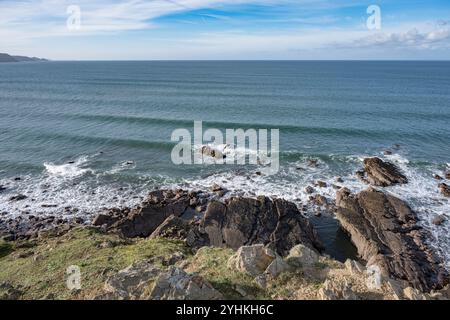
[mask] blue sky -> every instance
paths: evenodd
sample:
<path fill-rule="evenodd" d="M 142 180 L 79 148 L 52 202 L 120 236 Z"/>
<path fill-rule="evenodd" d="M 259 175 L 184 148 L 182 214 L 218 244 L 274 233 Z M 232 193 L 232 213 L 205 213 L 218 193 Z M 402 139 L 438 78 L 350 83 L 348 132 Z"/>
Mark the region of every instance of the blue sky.
<path fill-rule="evenodd" d="M 39 56 L 57 60 L 128 60 L 175 59 L 404 59 L 450 59 L 450 0 L 417 1 L 395 0 L 370 1 L 348 0 L 164 0 L 34 0 L 0 0 L 0 52 Z M 367 8 L 373 4 L 381 8 L 380 29 L 367 28 L 367 20 L 372 15 L 367 13 Z M 81 11 L 80 20 L 67 8 L 74 5 Z M 79 21 L 79 28 L 67 28 L 68 19 L 72 26 Z"/>

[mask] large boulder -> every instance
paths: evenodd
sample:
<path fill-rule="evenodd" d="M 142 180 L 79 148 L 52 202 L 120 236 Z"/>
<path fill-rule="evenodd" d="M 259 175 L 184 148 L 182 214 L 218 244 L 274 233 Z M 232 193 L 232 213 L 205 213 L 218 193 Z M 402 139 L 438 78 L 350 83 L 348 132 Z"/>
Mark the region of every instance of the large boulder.
<path fill-rule="evenodd" d="M 243 272 L 255 277 L 265 272 L 267 268 L 276 258 L 276 254 L 270 249 L 261 244 L 256 245 L 248 246 L 243 246 L 239 248 L 235 255 L 230 258 L 228 262 L 228 266 L 232 269 L 235 269 L 241 272 Z"/>
<path fill-rule="evenodd" d="M 202 277 L 196 274 L 189 274 L 179 268 L 171 267 L 168 271 L 160 274 L 154 285 L 153 289 L 150 294 L 149 298 L 153 300 L 218 300 L 223 299 L 222 294 L 218 291 L 206 280 Z"/>
<path fill-rule="evenodd" d="M 408 179 L 400 171 L 395 165 L 389 162 L 385 162 L 377 157 L 364 159 L 364 167 L 365 177 L 363 172 L 361 178 L 365 181 L 372 185 L 376 186 L 380 186 L 384 187 L 389 186 L 396 184 L 404 184 L 408 182 Z"/>
<path fill-rule="evenodd" d="M 292 247 L 298 244 L 302 244 L 312 249 L 320 249 L 321 245 L 317 235 L 312 225 L 309 220 L 302 216 L 295 204 L 281 199 L 272 200 L 266 197 L 259 197 L 256 199 L 235 197 L 229 199 L 224 202 L 212 201 L 209 204 L 202 222 L 202 226 L 209 237 L 210 245 L 220 247 L 229 247 L 237 250 L 242 246 L 246 246 L 254 244 L 260 244 L 269 245 L 277 253 L 282 256 L 286 255 Z"/>
<path fill-rule="evenodd" d="M 301 244 L 295 246 L 290 250 L 289 254 L 286 259 L 289 264 L 296 267 L 309 268 L 313 267 L 319 262 L 320 256 L 316 251 L 309 248 Z"/>
<path fill-rule="evenodd" d="M 356 194 L 351 194 L 349 190 L 344 188 L 337 193 L 336 201 L 337 209 L 336 216 L 342 226 L 350 235 L 352 241 L 355 245 L 361 258 L 367 261 L 367 266 L 376 266 L 384 276 L 399 279 L 407 280 L 411 286 L 422 291 L 428 291 L 441 288 L 448 282 L 448 275 L 442 265 L 442 261 L 434 254 L 431 248 L 427 245 L 426 234 L 417 224 L 417 217 L 405 202 L 393 196 L 371 188 Z"/>
<path fill-rule="evenodd" d="M 122 300 L 139 299 L 143 298 L 144 293 L 146 292 L 151 284 L 161 272 L 160 268 L 155 266 L 152 260 L 146 260 L 140 261 L 134 263 L 125 269 L 120 271 L 116 274 L 108 278 L 105 284 L 104 289 L 107 294 L 108 299 L 118 299 Z"/>

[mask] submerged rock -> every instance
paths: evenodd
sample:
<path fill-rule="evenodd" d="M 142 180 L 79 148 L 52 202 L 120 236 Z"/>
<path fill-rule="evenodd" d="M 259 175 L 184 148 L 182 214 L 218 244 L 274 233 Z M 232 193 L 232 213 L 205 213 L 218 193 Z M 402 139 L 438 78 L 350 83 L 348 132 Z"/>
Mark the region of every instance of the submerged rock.
<path fill-rule="evenodd" d="M 433 218 L 432 223 L 435 225 L 440 225 L 445 222 L 445 217 L 442 215 L 437 215 Z"/>
<path fill-rule="evenodd" d="M 375 157 L 364 159 L 364 172 L 366 173 L 365 180 L 370 184 L 376 186 L 384 186 L 382 187 L 390 186 L 396 184 L 404 184 L 408 182 L 408 179 L 400 171 L 395 165 L 389 162 L 385 162 L 379 158 Z"/>
<path fill-rule="evenodd" d="M 355 195 L 351 194 L 349 190 L 344 188 L 337 192 L 336 203 L 338 207 L 336 215 L 342 226 L 349 234 L 358 251 L 359 255 L 367 262 L 367 266 L 377 266 L 384 277 L 407 280 L 410 285 L 424 292 L 441 288 L 448 282 L 448 274 L 442 266 L 442 261 L 435 255 L 430 247 L 426 244 L 425 233 L 417 224 L 416 216 L 405 202 L 395 197 L 370 188 Z"/>

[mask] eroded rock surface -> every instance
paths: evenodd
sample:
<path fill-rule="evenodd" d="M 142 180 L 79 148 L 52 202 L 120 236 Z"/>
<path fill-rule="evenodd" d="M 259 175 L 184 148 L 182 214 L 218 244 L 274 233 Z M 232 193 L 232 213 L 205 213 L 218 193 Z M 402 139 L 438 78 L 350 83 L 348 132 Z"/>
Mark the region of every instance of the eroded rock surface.
<path fill-rule="evenodd" d="M 206 280 L 202 277 L 196 274 L 189 274 L 179 268 L 171 267 L 168 271 L 163 273 L 159 276 L 149 297 L 151 300 L 218 300 L 223 299 L 223 295 L 218 291 Z"/>
<path fill-rule="evenodd" d="M 417 218 L 408 205 L 403 201 L 393 196 L 371 188 L 356 194 L 351 194 L 349 190 L 344 188 L 337 193 L 336 203 L 338 207 L 336 215 L 342 226 L 350 235 L 353 242 L 357 248 L 360 256 L 366 261 L 368 266 L 375 265 L 379 267 L 383 275 L 396 279 L 406 280 L 415 288 L 425 292 L 434 289 L 442 288 L 448 281 L 448 275 L 442 266 L 441 261 L 426 243 L 426 234 L 417 224 Z"/>
<path fill-rule="evenodd" d="M 358 172 L 358 176 L 364 181 L 372 185 L 377 186 L 381 186 L 385 187 L 397 184 L 404 184 L 408 182 L 408 179 L 400 171 L 395 165 L 389 162 L 386 162 L 377 157 L 364 159 L 364 171 Z"/>
<path fill-rule="evenodd" d="M 266 197 L 258 197 L 257 199 L 243 198 L 232 198 L 222 202 L 214 201 L 210 203 L 205 214 L 202 221 L 202 225 L 210 240 L 210 245 L 220 247 L 229 247 L 236 250 L 240 247 L 245 245 L 260 244 L 269 245 L 277 253 L 282 256 L 286 256 L 290 249 L 297 244 L 302 244 L 312 249 L 322 248 L 314 228 L 309 220 L 301 215 L 295 204 L 281 199 L 272 200 Z"/>
<path fill-rule="evenodd" d="M 213 195 L 204 195 L 200 197 L 198 193 L 183 191 L 174 192 L 167 190 L 151 192 L 148 200 L 122 218 L 117 214 L 112 218 L 100 216 L 94 220 L 110 231 L 114 231 L 127 238 L 157 236 L 186 240 L 191 247 L 198 247 L 208 245 L 219 247 L 229 247 L 236 250 L 242 246 L 256 244 L 270 245 L 273 250 L 282 256 L 286 255 L 293 246 L 300 244 L 315 250 L 321 250 L 321 245 L 317 235 L 312 225 L 307 218 L 303 217 L 294 203 L 279 199 L 272 200 L 266 197 L 260 197 L 256 199 L 235 197 L 220 201 Z M 198 203 L 207 204 L 205 212 L 197 212 Z"/>

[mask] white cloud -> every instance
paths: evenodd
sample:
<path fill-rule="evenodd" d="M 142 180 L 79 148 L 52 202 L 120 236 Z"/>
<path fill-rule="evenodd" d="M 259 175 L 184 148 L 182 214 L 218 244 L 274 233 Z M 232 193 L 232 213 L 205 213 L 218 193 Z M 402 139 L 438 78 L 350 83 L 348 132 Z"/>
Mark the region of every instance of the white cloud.
<path fill-rule="evenodd" d="M 430 49 L 448 47 L 450 44 L 450 28 L 445 25 L 438 24 L 438 25 L 430 30 L 425 30 L 421 31 L 417 28 L 413 28 L 406 31 L 396 32 L 381 32 L 355 40 L 350 44 L 343 44 L 343 46 L 356 47 L 406 47 L 418 49 Z"/>

